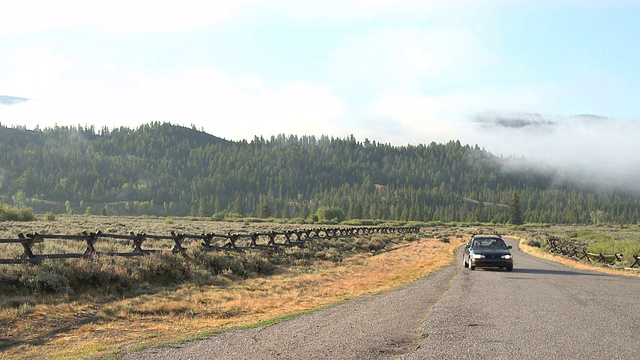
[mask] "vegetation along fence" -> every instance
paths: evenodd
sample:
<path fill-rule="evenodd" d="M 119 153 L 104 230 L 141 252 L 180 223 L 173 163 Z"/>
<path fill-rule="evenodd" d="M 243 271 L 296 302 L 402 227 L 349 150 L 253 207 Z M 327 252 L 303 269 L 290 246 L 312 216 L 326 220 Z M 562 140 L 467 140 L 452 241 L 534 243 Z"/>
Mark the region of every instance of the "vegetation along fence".
<path fill-rule="evenodd" d="M 613 254 L 591 253 L 587 251 L 586 245 L 576 243 L 570 240 L 552 236 L 547 236 L 548 251 L 579 260 L 584 260 L 590 263 L 594 262 L 614 266 L 623 261 L 624 257 L 624 254 Z M 636 266 L 640 267 L 640 255 L 631 255 L 634 261 L 630 267 L 633 268 Z"/>
<path fill-rule="evenodd" d="M 0 244 L 20 244 L 23 250 L 22 254 L 16 258 L 0 258 L 0 264 L 36 263 L 46 259 L 64 259 L 89 257 L 99 255 L 122 256 L 139 256 L 161 251 L 158 247 L 171 247 L 172 253 L 184 253 L 187 239 L 192 243 L 200 244 L 200 251 L 232 250 L 265 249 L 301 245 L 306 242 L 321 239 L 332 239 L 374 234 L 389 234 L 394 233 L 403 234 L 416 233 L 420 231 L 420 227 L 351 227 L 349 228 L 322 228 L 295 230 L 261 232 L 246 234 L 217 234 L 213 233 L 201 234 L 177 234 L 173 232 L 169 235 L 154 235 L 132 232 L 128 235 L 103 233 L 100 231 L 88 233 L 86 231 L 79 235 L 27 234 L 20 233 L 16 239 L 0 239 Z M 71 242 L 86 244 L 86 249 L 81 253 L 67 252 L 68 247 L 61 247 L 62 252 L 58 253 L 40 254 L 35 253 L 36 245 L 54 239 Z M 124 241 L 132 250 L 127 252 L 115 251 L 96 251 L 96 244 L 102 239 L 111 239 L 115 241 Z M 144 249 L 143 245 L 148 245 L 153 241 L 156 246 Z"/>

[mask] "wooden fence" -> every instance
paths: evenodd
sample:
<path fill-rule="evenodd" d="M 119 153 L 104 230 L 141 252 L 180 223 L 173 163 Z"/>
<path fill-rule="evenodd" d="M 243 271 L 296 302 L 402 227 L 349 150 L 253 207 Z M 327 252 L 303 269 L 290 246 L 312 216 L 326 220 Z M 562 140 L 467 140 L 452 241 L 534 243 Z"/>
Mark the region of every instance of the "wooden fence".
<path fill-rule="evenodd" d="M 621 254 L 611 254 L 593 253 L 587 252 L 586 245 L 578 244 L 570 240 L 552 236 L 547 236 L 548 251 L 579 260 L 584 260 L 590 263 L 600 263 L 613 266 L 623 261 L 625 255 Z M 640 267 L 640 255 L 630 255 L 635 260 L 630 267 L 633 268 L 636 266 Z"/>
<path fill-rule="evenodd" d="M 306 242 L 321 239 L 331 239 L 376 234 L 403 234 L 416 233 L 420 232 L 420 227 L 351 227 L 347 228 L 320 228 L 310 229 L 262 232 L 246 234 L 217 234 L 213 233 L 201 234 L 178 234 L 172 231 L 170 235 L 155 235 L 132 232 L 128 235 L 103 233 L 99 231 L 89 233 L 85 231 L 81 235 L 27 234 L 20 233 L 16 239 L 0 239 L 0 244 L 22 244 L 23 252 L 17 259 L 0 258 L 0 264 L 36 263 L 46 259 L 58 259 L 83 258 L 100 255 L 119 256 L 138 256 L 160 251 L 157 247 L 145 247 L 144 245 L 154 246 L 152 242 L 169 241 L 172 253 L 182 253 L 186 251 L 185 240 L 194 239 L 198 243 L 201 251 L 263 249 L 302 245 Z M 33 246 L 51 239 L 55 239 L 73 242 L 83 242 L 86 246 L 84 253 L 66 253 L 36 254 Z M 131 246 L 132 250 L 128 252 L 100 252 L 96 250 L 96 243 L 104 239 L 124 240 Z"/>

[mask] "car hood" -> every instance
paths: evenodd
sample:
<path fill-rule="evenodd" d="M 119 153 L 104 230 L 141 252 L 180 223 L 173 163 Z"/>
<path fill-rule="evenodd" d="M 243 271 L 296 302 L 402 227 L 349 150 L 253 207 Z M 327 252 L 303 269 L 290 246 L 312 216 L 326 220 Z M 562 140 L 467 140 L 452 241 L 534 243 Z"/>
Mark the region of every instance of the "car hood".
<path fill-rule="evenodd" d="M 507 249 L 474 249 L 471 251 L 475 254 L 490 255 L 506 255 L 511 254 L 509 250 Z"/>

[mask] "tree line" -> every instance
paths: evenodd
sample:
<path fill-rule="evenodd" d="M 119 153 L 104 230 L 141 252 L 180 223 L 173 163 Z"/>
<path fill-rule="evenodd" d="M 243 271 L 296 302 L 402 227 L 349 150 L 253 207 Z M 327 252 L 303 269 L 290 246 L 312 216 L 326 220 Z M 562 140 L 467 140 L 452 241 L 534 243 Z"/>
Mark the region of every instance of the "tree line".
<path fill-rule="evenodd" d="M 256 137 L 250 141 L 228 141 L 195 129 L 165 123 L 153 122 L 133 129 L 125 127 L 96 129 L 92 126 L 56 126 L 52 128 L 29 130 L 23 127 L 0 127 L 0 203 L 29 207 L 40 213 L 48 212 L 78 214 L 226 217 L 241 216 L 337 220 L 374 219 L 407 221 L 480 222 L 507 223 L 514 214 L 508 210 L 516 193 L 521 211 L 516 215 L 524 222 L 572 224 L 597 222 L 636 223 L 640 215 L 640 199 L 637 193 L 626 189 L 597 190 L 596 183 L 567 176 L 552 168 L 506 166 L 515 163 L 526 163 L 526 159 L 496 156 L 476 145 L 462 144 L 458 141 L 400 146 L 346 137 L 277 135 L 270 138 Z"/>

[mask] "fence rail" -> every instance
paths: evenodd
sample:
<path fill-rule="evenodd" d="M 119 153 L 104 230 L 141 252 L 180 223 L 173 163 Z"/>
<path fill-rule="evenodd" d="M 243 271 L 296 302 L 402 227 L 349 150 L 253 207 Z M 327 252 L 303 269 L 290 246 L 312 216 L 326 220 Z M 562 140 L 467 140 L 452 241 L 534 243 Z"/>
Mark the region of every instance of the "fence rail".
<path fill-rule="evenodd" d="M 420 232 L 420 227 L 349 227 L 347 228 L 321 228 L 263 232 L 244 234 L 218 234 L 214 233 L 200 234 L 180 234 L 172 231 L 170 235 L 155 235 L 143 233 L 115 234 L 96 232 L 84 232 L 80 235 L 32 234 L 19 233 L 18 238 L 10 239 L 0 239 L 0 244 L 22 244 L 23 252 L 17 259 L 0 258 L 0 264 L 38 263 L 45 259 L 58 259 L 85 258 L 99 255 L 120 256 L 139 256 L 161 251 L 156 248 L 144 248 L 150 241 L 171 240 L 172 253 L 183 253 L 187 250 L 184 245 L 187 239 L 201 240 L 200 251 L 264 249 L 288 246 L 300 246 L 306 242 L 321 239 L 331 239 L 376 234 L 403 234 L 416 233 Z M 62 253 L 40 254 L 34 253 L 34 245 L 52 239 L 68 241 L 84 242 L 86 248 L 83 253 Z M 105 238 L 129 241 L 133 249 L 129 252 L 103 252 L 97 251 L 95 246 L 98 241 Z"/>
<path fill-rule="evenodd" d="M 621 254 L 613 254 L 591 253 L 587 251 L 586 245 L 582 244 L 577 244 L 571 241 L 570 240 L 547 235 L 548 251 L 578 260 L 584 260 L 590 263 L 600 263 L 613 266 L 623 261 L 625 255 Z M 640 255 L 630 255 L 635 260 L 629 268 L 640 267 Z"/>

